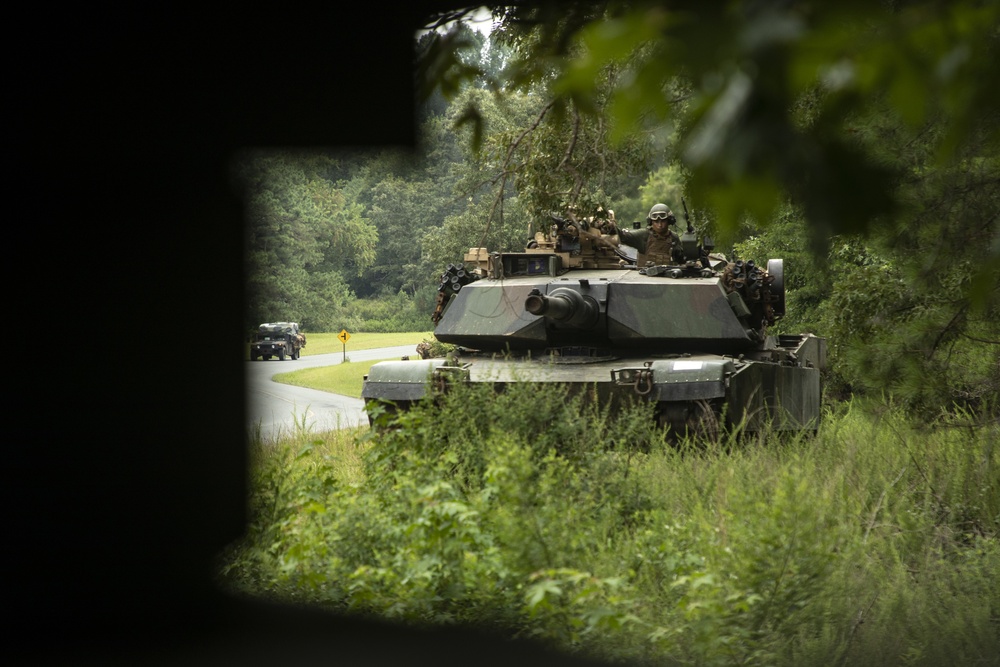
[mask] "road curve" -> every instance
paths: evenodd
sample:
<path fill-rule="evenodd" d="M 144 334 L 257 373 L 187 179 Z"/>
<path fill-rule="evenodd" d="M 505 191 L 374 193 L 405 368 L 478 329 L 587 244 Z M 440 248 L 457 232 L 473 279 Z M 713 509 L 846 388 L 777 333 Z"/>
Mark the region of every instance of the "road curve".
<path fill-rule="evenodd" d="M 332 393 L 274 382 L 273 375 L 301 369 L 336 365 L 342 363 L 344 354 L 338 353 L 304 356 L 297 360 L 247 361 L 245 375 L 247 426 L 251 434 L 259 428 L 262 437 L 269 440 L 292 433 L 302 426 L 313 432 L 349 427 L 368 423 L 362 400 Z M 347 352 L 347 359 L 358 362 L 382 359 L 399 358 L 406 355 L 416 358 L 415 344 L 409 345 Z"/>

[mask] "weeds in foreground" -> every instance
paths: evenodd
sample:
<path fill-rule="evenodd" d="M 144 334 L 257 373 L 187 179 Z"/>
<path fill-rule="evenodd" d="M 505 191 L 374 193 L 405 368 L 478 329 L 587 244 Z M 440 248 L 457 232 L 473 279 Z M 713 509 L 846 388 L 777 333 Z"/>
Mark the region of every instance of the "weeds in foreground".
<path fill-rule="evenodd" d="M 959 421 L 937 428 L 915 427 L 893 409 L 878 415 L 848 403 L 829 413 L 817 437 L 761 438 L 705 446 L 669 444 L 641 405 L 613 413 L 558 392 L 528 387 L 504 393 L 447 397 L 434 409 L 421 405 L 400 416 L 399 428 L 383 432 L 300 433 L 276 445 L 258 448 L 253 471 L 253 520 L 248 538 L 224 555 L 219 579 L 232 589 L 424 624 L 464 623 L 512 636 L 534 637 L 568 650 L 633 664 L 774 665 L 994 664 L 1000 649 L 1000 455 L 996 425 L 958 428 Z"/>

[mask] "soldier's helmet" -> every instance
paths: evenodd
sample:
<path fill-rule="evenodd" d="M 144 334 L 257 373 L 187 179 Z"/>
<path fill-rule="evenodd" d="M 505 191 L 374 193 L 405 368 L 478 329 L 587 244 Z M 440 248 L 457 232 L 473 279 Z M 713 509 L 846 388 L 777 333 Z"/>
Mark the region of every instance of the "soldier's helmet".
<path fill-rule="evenodd" d="M 676 224 L 676 218 L 670 209 L 664 204 L 658 203 L 651 208 L 647 217 L 647 223 L 651 224 L 655 220 L 666 220 L 670 224 Z"/>

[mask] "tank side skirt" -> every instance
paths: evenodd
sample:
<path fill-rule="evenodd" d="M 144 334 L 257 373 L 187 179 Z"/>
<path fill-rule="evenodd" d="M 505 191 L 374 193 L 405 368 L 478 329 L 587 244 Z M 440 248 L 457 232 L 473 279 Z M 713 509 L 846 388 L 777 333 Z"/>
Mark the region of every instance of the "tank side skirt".
<path fill-rule="evenodd" d="M 742 368 L 731 377 L 727 401 L 726 421 L 732 427 L 745 419 L 744 428 L 751 431 L 761 430 L 769 426 L 777 430 L 796 430 L 816 427 L 820 421 L 821 390 L 819 369 L 761 363 L 751 363 Z"/>

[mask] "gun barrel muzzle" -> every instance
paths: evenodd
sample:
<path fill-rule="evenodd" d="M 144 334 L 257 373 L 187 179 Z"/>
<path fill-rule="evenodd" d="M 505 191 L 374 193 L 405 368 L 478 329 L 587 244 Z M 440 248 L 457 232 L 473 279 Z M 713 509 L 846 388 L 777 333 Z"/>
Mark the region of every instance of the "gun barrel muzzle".
<path fill-rule="evenodd" d="M 536 294 L 530 294 L 525 301 L 525 311 L 537 316 L 543 316 L 555 321 L 582 328 L 589 328 L 596 324 L 599 314 L 599 306 L 592 298 L 583 296 L 578 292 L 565 288 L 556 288 L 550 295 Z"/>

